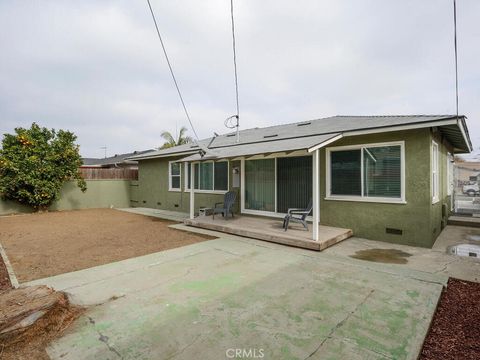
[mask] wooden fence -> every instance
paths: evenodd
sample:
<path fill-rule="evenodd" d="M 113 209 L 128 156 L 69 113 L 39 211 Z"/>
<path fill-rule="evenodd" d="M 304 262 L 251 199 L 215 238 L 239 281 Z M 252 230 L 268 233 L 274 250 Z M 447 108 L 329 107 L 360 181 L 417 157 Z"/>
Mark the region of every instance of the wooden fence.
<path fill-rule="evenodd" d="M 95 168 L 81 168 L 79 169 L 82 176 L 85 180 L 97 180 L 110 179 L 121 180 L 119 179 L 128 180 L 138 180 L 138 169 L 122 168 Z"/>

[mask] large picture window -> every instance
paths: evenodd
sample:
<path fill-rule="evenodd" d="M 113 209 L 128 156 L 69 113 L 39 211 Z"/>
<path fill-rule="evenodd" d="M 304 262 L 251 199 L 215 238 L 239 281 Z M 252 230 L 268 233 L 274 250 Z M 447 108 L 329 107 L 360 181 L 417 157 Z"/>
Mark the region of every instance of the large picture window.
<path fill-rule="evenodd" d="M 327 198 L 334 198 L 350 200 L 369 200 L 404 201 L 403 186 L 403 164 L 404 160 L 403 151 L 403 143 L 388 143 L 386 144 L 373 144 L 333 148 L 327 149 L 327 163 L 329 176 L 327 178 Z"/>
<path fill-rule="evenodd" d="M 228 191 L 228 161 L 212 162 L 194 163 L 195 190 L 206 191 Z M 185 188 L 186 191 L 190 190 L 191 182 L 190 172 L 191 170 L 191 164 L 187 162 L 185 171 L 186 175 Z"/>

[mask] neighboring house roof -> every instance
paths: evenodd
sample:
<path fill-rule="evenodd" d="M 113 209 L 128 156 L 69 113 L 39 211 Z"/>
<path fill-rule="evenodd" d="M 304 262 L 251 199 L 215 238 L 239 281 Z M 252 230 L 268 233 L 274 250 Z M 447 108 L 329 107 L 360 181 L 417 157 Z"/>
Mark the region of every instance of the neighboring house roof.
<path fill-rule="evenodd" d="M 111 157 L 103 158 L 83 158 L 83 166 L 102 167 L 113 166 L 117 164 L 136 164 L 136 161 L 127 159 L 128 158 L 137 155 L 142 155 L 153 151 L 155 150 L 146 150 L 142 151 L 136 151 L 128 153 L 122 154 L 117 154 Z"/>
<path fill-rule="evenodd" d="M 263 128 L 253 128 L 240 131 L 240 141 L 236 142 L 235 132 L 203 140 L 197 142 L 203 147 L 207 147 L 211 151 L 201 159 L 233 157 L 283 151 L 305 150 L 312 151 L 344 136 L 360 135 L 365 133 L 382 132 L 429 127 L 437 127 L 454 147 L 456 152 L 470 152 L 472 147 L 465 121 L 465 116 L 445 115 L 411 115 L 397 116 L 337 116 L 289 124 L 272 126 Z M 200 148 L 197 144 L 188 144 L 154 151 L 147 154 L 132 156 L 129 160 L 141 160 L 164 157 L 195 155 L 186 157 L 184 161 L 200 160 L 199 152 Z"/>

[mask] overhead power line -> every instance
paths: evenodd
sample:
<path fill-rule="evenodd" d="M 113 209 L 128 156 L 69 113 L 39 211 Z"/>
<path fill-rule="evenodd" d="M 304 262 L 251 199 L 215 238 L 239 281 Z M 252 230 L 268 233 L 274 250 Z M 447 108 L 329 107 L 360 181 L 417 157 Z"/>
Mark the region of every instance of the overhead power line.
<path fill-rule="evenodd" d="M 239 128 L 240 124 L 239 103 L 238 78 L 237 72 L 236 49 L 235 29 L 234 16 L 234 11 L 233 0 L 230 0 L 231 27 L 232 31 L 232 36 L 233 58 L 234 69 L 235 87 L 236 109 L 236 114 L 230 117 L 225 120 L 225 126 L 229 128 L 236 128 L 236 142 L 239 142 Z M 231 122 L 235 119 L 236 123 Z"/>
<path fill-rule="evenodd" d="M 191 119 L 186 106 L 177 81 L 171 64 L 161 35 L 159 29 L 152 7 L 149 0 L 147 0 L 148 5 L 151 13 L 158 37 L 162 47 L 165 58 L 167 63 L 174 83 L 182 105 L 186 116 L 193 132 L 196 139 L 199 140 L 199 138 L 197 134 L 194 126 Z"/>
<path fill-rule="evenodd" d="M 457 17 L 456 4 L 456 0 L 453 0 L 453 4 L 454 26 L 454 43 L 455 65 L 455 86 L 456 108 L 456 115 L 458 120 L 459 112 L 459 105 L 458 84 L 458 61 L 457 56 L 458 58 L 457 51 Z"/>
<path fill-rule="evenodd" d="M 236 43 L 235 34 L 234 15 L 233 0 L 230 1 L 231 9 L 231 17 L 232 37 L 233 55 L 234 71 L 235 81 L 236 103 L 236 111 L 237 109 L 236 115 L 239 116 L 239 102 L 238 81 L 237 69 L 236 52 Z"/>

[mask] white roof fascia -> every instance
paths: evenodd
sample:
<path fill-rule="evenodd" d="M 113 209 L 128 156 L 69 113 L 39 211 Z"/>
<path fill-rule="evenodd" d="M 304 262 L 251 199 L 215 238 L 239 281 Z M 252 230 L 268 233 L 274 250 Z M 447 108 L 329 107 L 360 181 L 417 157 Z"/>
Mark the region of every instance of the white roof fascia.
<path fill-rule="evenodd" d="M 469 152 L 473 152 L 471 151 L 473 150 L 469 140 L 468 141 L 468 137 L 467 137 L 464 125 L 464 122 L 460 120 L 462 119 L 457 119 L 457 124 L 461 132 L 465 142 L 467 145 Z"/>
<path fill-rule="evenodd" d="M 396 125 L 369 129 L 359 130 L 355 130 L 343 132 L 343 136 L 353 136 L 369 134 L 379 133 L 391 131 L 398 131 L 416 129 L 420 128 L 435 127 L 449 125 L 453 125 L 457 124 L 457 119 L 447 119 L 449 120 L 435 121 L 414 124 L 400 125 Z"/>
<path fill-rule="evenodd" d="M 141 160 L 145 160 L 158 158 L 171 157 L 189 155 L 194 154 L 199 152 L 199 150 L 195 150 L 193 151 L 186 151 L 174 153 L 174 152 L 166 154 L 158 154 L 154 155 L 146 156 L 131 158 L 132 157 L 125 159 L 127 160 L 136 161 Z"/>

